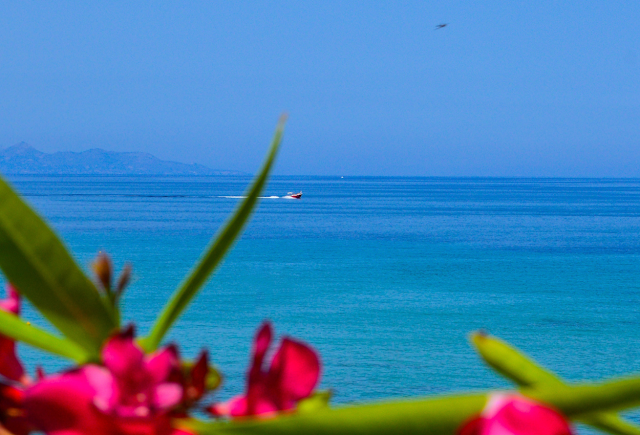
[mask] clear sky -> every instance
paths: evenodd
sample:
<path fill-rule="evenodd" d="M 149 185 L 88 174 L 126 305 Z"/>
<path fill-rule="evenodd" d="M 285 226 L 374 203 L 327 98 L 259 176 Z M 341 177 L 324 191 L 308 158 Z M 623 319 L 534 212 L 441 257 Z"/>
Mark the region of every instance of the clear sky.
<path fill-rule="evenodd" d="M 640 2 L 634 1 L 346 1 L 338 1 L 46 2 L 3 2 L 0 8 L 0 149 L 24 140 L 42 151 L 79 151 L 95 147 L 119 151 L 148 151 L 163 159 L 206 164 L 214 168 L 253 172 L 261 161 L 280 111 L 290 112 L 283 150 L 275 173 L 317 175 L 530 176 L 640 176 Z M 433 30 L 439 23 L 450 23 L 446 28 Z"/>

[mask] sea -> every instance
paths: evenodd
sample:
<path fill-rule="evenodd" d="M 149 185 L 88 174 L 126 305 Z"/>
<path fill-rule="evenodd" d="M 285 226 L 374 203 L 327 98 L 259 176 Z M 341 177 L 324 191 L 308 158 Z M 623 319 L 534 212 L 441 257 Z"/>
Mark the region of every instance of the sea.
<path fill-rule="evenodd" d="M 333 390 L 333 403 L 347 403 L 485 389 L 507 388 L 511 385 L 486 367 L 469 343 L 469 334 L 480 329 L 508 341 L 568 381 L 596 380 L 640 372 L 640 179 L 329 177 L 273 176 L 256 211 L 240 239 L 166 339 L 178 344 L 181 354 L 190 359 L 206 348 L 225 379 L 215 399 L 223 400 L 243 391 L 253 335 L 262 322 L 270 319 L 278 336 L 291 336 L 313 346 L 323 359 L 321 388 Z M 133 266 L 134 278 L 123 299 L 124 322 L 135 324 L 139 335 L 148 331 L 156 315 L 233 211 L 252 178 L 241 176 L 191 177 L 118 176 L 12 176 L 10 182 L 54 228 L 86 271 L 98 252 L 108 252 L 118 271 L 126 262 Z M 19 350 L 31 371 L 40 363 L 48 373 L 63 369 L 69 363 L 23 347 Z M 291 191 L 304 193 L 300 200 L 282 198 Z M 42 322 L 28 306 L 24 316 Z M 640 423 L 637 413 L 630 417 Z"/>

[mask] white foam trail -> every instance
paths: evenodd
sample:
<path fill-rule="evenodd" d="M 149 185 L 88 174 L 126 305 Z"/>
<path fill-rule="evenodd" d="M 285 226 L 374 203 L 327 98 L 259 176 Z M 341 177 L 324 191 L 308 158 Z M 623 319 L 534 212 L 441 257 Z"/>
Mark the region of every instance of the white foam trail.
<path fill-rule="evenodd" d="M 240 199 L 248 198 L 245 196 L 218 196 L 218 198 Z M 267 197 L 257 197 L 260 199 L 276 199 L 281 197 L 275 196 L 269 196 Z"/>

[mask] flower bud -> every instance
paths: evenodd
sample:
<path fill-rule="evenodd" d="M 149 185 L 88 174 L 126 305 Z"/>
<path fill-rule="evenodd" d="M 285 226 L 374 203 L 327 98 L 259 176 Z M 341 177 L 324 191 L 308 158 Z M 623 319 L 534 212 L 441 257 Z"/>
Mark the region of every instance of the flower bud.
<path fill-rule="evenodd" d="M 108 294 L 111 290 L 112 270 L 112 265 L 111 261 L 109 257 L 106 253 L 100 252 L 92 265 L 93 270 L 96 277 L 103 288 Z"/>

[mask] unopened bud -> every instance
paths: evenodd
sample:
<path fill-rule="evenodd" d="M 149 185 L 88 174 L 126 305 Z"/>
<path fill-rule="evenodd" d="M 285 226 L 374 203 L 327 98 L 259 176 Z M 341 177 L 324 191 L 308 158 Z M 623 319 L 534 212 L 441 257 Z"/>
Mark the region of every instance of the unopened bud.
<path fill-rule="evenodd" d="M 132 268 L 130 264 L 125 264 L 119 276 L 116 288 L 116 293 L 118 297 L 123 293 L 126 287 L 130 281 L 132 272 Z"/>
<path fill-rule="evenodd" d="M 97 257 L 93 264 L 93 270 L 98 280 L 106 292 L 109 293 L 111 289 L 112 271 L 112 266 L 111 261 L 108 255 L 102 252 L 100 252 Z"/>

